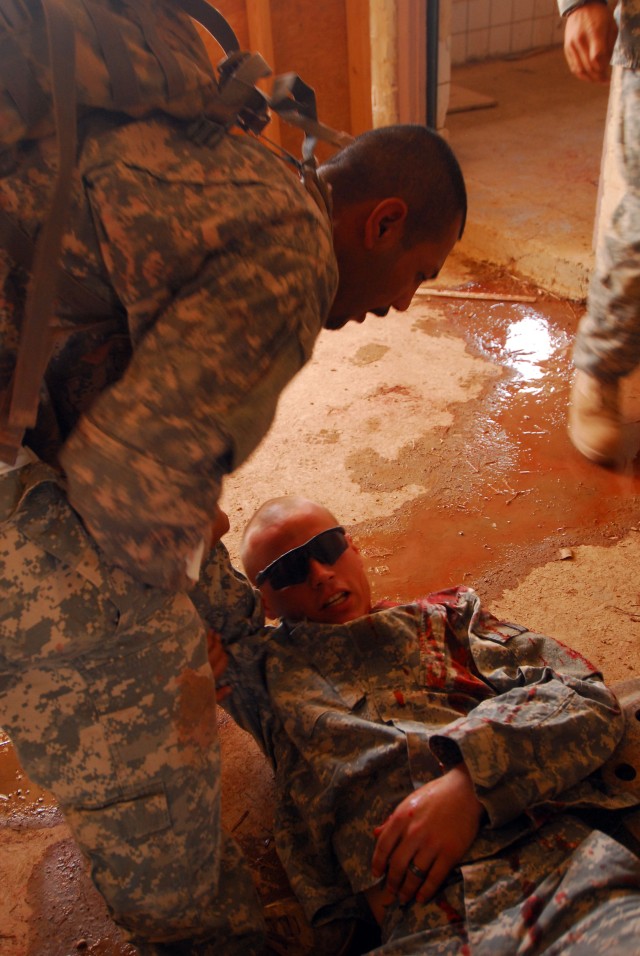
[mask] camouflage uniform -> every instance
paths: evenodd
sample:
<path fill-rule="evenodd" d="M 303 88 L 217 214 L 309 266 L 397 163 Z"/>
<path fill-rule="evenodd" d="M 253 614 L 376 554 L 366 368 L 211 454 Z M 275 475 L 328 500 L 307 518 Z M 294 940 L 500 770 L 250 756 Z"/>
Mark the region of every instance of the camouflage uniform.
<path fill-rule="evenodd" d="M 613 64 L 622 67 L 620 106 L 617 132 L 617 158 L 624 185 L 624 192 L 603 235 L 590 286 L 587 311 L 579 325 L 574 352 L 574 364 L 579 368 L 603 380 L 613 381 L 632 372 L 640 363 L 640 55 L 640 0 L 621 0 L 619 7 L 619 33 L 612 60 Z M 575 0 L 559 0 L 560 13 L 564 13 L 575 5 Z"/>
<path fill-rule="evenodd" d="M 244 460 L 268 430 L 281 389 L 309 357 L 335 292 L 337 272 L 327 211 L 310 198 L 295 174 L 248 135 L 226 135 L 208 145 L 209 126 L 159 114 L 138 121 L 92 112 L 83 118 L 70 221 L 63 243 L 62 264 L 71 281 L 104 303 L 99 320 L 80 308 L 72 295 L 59 304 L 39 423 L 26 440 L 42 459 L 0 473 L 0 724 L 9 734 L 30 777 L 54 793 L 92 867 L 93 877 L 117 920 L 139 938 L 164 941 L 211 936 L 222 942 L 215 952 L 248 954 L 259 950 L 262 919 L 251 883 L 231 842 L 221 835 L 214 688 L 206 657 L 203 625 L 187 592 L 206 542 L 224 474 Z M 21 144 L 2 169 L 0 205 L 33 237 L 46 210 L 56 162 L 54 137 Z M 4 248 L 0 252 L 0 328 L 4 376 L 16 350 L 27 277 Z M 63 464 L 64 477 L 44 462 Z"/>
<path fill-rule="evenodd" d="M 381 954 L 474 953 L 554 952 L 598 953 L 611 932 L 619 941 L 618 953 L 635 954 L 640 931 L 640 860 L 601 828 L 615 829 L 619 809 L 637 804 L 635 796 L 608 788 L 596 772 L 615 748 L 624 726 L 615 699 L 590 665 L 571 649 L 515 625 L 498 622 L 482 609 L 476 593 L 461 587 L 413 604 L 381 610 L 342 626 L 300 623 L 243 634 L 237 621 L 223 637 L 230 660 L 228 675 L 233 691 L 223 704 L 240 724 L 252 733 L 273 764 L 279 798 L 275 822 L 277 846 L 292 885 L 312 924 L 363 914 L 360 894 L 374 884 L 370 866 L 375 843 L 374 829 L 405 796 L 463 758 L 488 818 L 462 864 L 452 872 L 444 888 L 427 905 L 391 906 L 386 913 Z M 241 582 L 229 575 L 226 589 L 240 591 Z M 599 830 L 589 824 L 588 808 L 598 814 Z M 260 624 L 259 604 L 245 627 Z M 210 623 L 224 630 L 228 623 L 212 614 Z"/>

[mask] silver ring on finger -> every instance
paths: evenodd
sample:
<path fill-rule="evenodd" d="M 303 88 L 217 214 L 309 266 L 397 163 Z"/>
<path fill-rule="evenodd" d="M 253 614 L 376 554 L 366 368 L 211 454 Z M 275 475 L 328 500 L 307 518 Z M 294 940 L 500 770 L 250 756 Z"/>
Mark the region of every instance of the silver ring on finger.
<path fill-rule="evenodd" d="M 420 869 L 412 860 L 408 865 L 408 870 L 418 879 L 422 881 L 427 877 L 427 871 Z"/>

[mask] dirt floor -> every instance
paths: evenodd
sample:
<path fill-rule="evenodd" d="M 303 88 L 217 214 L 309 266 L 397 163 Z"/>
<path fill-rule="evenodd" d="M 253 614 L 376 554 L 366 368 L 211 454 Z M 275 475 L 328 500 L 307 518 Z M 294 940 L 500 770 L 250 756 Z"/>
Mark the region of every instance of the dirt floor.
<path fill-rule="evenodd" d="M 640 375 L 625 384 L 626 456 L 616 471 L 595 467 L 572 449 L 565 432 L 571 344 L 581 308 L 491 267 L 455 258 L 437 282 L 438 288 L 462 296 L 447 298 L 421 290 L 409 312 L 322 335 L 312 362 L 285 392 L 273 429 L 264 444 L 225 487 L 224 502 L 233 525 L 226 541 L 235 556 L 242 525 L 262 499 L 296 491 L 327 504 L 355 536 L 373 580 L 374 598 L 409 598 L 456 583 L 472 585 L 498 615 L 563 639 L 596 662 L 609 680 L 625 679 L 640 669 Z M 76 847 L 51 797 L 34 786 L 18 767 L 8 741 L 0 745 L 0 884 L 8 890 L 0 896 L 0 952 L 5 956 L 67 956 L 70 952 L 120 956 L 131 953 L 89 882 Z M 265 903 L 288 892 L 271 839 L 272 785 L 270 772 L 253 742 L 221 713 L 220 728 L 224 757 L 224 820 L 252 862 Z"/>

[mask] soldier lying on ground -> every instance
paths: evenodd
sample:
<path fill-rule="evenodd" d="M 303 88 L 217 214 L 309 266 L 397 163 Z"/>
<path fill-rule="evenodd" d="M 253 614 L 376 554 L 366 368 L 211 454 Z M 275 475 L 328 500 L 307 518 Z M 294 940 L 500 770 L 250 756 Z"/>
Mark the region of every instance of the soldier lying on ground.
<path fill-rule="evenodd" d="M 276 844 L 290 883 L 319 939 L 341 921 L 348 953 L 350 933 L 359 922 L 378 922 L 383 954 L 542 953 L 564 954 L 636 953 L 640 931 L 640 863 L 633 838 L 625 829 L 623 809 L 638 804 L 637 796 L 608 787 L 599 772 L 624 732 L 618 703 L 596 670 L 578 654 L 554 640 L 493 618 L 473 591 L 462 586 L 407 604 L 372 608 L 369 585 L 358 550 L 329 510 L 303 498 L 273 499 L 258 511 L 246 528 L 241 555 L 250 580 L 259 586 L 262 597 L 220 557 L 220 582 L 227 595 L 228 617 L 209 613 L 209 623 L 223 640 L 211 639 L 210 663 L 229 689 L 222 704 L 257 741 L 273 765 L 277 785 Z M 263 627 L 263 610 L 282 621 L 277 627 Z"/>

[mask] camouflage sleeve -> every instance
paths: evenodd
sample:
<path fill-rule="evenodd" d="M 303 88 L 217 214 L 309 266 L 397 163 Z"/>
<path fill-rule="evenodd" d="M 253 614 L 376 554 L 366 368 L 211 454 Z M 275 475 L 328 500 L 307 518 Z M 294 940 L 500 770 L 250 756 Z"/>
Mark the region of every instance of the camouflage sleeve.
<path fill-rule="evenodd" d="M 225 678 L 231 689 L 231 693 L 223 699 L 220 706 L 229 714 L 242 729 L 250 733 L 263 752 L 275 767 L 275 757 L 274 744 L 276 719 L 267 686 L 265 666 L 269 641 L 274 631 L 274 627 L 266 626 L 239 641 L 223 642 L 228 655 L 228 663 Z"/>
<path fill-rule="evenodd" d="M 275 628 L 266 625 L 264 612 L 259 591 L 253 588 L 247 578 L 232 565 L 226 547 L 220 541 L 203 563 L 199 581 L 190 593 L 190 597 L 207 627 L 215 631 L 220 637 L 228 657 L 224 680 L 232 689 L 231 694 L 221 702 L 221 706 L 229 713 L 240 727 L 250 733 L 267 756 L 272 755 L 272 709 L 266 688 L 264 662 L 268 641 Z"/>
<path fill-rule="evenodd" d="M 219 634 L 224 644 L 233 644 L 261 631 L 265 625 L 265 616 L 259 591 L 254 589 L 246 577 L 232 565 L 227 549 L 221 541 L 216 546 L 203 561 L 199 580 L 190 593 L 190 597 L 206 626 Z"/>
<path fill-rule="evenodd" d="M 496 691 L 496 696 L 481 702 L 472 712 L 449 725 L 446 731 L 431 738 L 430 745 L 436 756 L 448 767 L 463 759 L 493 827 L 503 825 L 527 809 L 557 796 L 599 768 L 614 750 L 624 730 L 624 721 L 615 696 L 603 684 L 601 675 L 580 655 L 555 640 L 497 620 L 481 609 L 478 597 L 470 591 L 451 613 L 452 624 L 461 641 L 467 644 L 480 676 Z"/>
<path fill-rule="evenodd" d="M 337 275 L 329 224 L 299 182 L 281 163 L 246 137 L 225 137 L 212 148 L 192 143 L 177 124 L 154 122 L 134 124 L 113 132 L 85 162 L 84 177 L 106 267 L 127 313 L 134 342 L 134 355 L 123 377 L 98 397 L 69 438 L 61 456 L 72 503 L 106 556 L 146 583 L 174 589 L 190 586 L 186 569 L 190 557 L 207 537 L 223 475 L 238 466 L 257 445 L 271 424 L 280 392 L 309 357 L 333 297 Z"/>
<path fill-rule="evenodd" d="M 220 631 L 222 642 L 228 657 L 228 663 L 225 675 L 226 681 L 231 688 L 231 692 L 220 704 L 242 729 L 251 734 L 258 745 L 274 765 L 275 761 L 274 751 L 275 717 L 267 685 L 266 664 L 270 641 L 277 628 L 265 624 L 259 592 L 255 591 L 256 603 L 260 610 L 260 618 L 255 614 L 248 627 L 226 627 Z"/>

